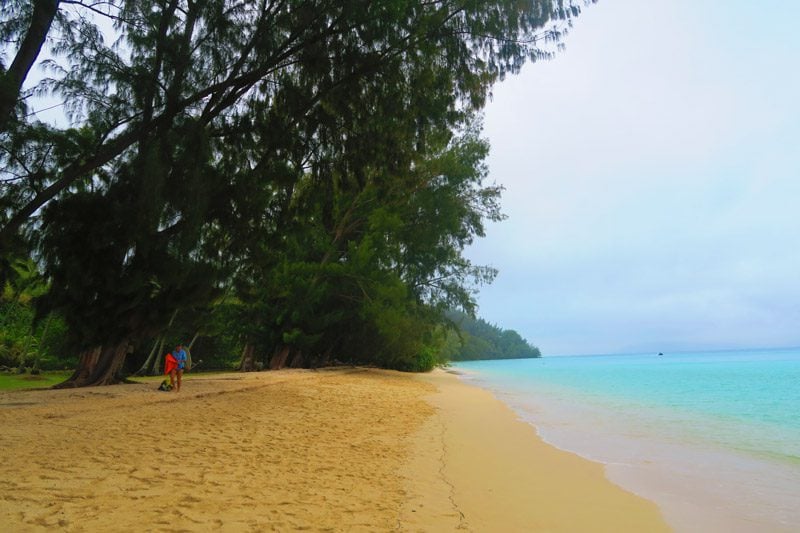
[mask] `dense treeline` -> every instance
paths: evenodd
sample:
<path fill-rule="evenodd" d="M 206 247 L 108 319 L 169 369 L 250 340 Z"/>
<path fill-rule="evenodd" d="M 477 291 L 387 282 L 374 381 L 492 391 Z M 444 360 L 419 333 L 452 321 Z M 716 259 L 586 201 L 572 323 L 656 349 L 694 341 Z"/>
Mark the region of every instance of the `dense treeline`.
<path fill-rule="evenodd" d="M 445 338 L 443 309 L 474 310 L 474 288 L 492 279 L 494 270 L 469 263 L 461 251 L 482 232 L 485 220 L 500 220 L 498 187 L 485 184 L 487 147 L 477 117 L 493 83 L 526 62 L 549 56 L 546 43 L 560 40 L 559 28 L 580 12 L 571 0 L 385 1 L 271 0 L 114 0 L 103 3 L 11 0 L 0 7 L 0 42 L 6 43 L 0 69 L 0 281 L 16 284 L 19 262 L 33 261 L 44 289 L 34 297 L 38 325 L 50 320 L 64 327 L 62 355 L 78 359 L 67 387 L 113 383 L 134 366 L 151 373 L 166 345 L 179 338 L 238 356 L 241 369 L 323 364 L 334 359 L 421 371 L 435 365 Z M 72 127 L 43 122 L 29 111 L 29 97 L 43 93 L 59 97 Z M 45 67 L 48 77 L 34 84 L 25 82 L 32 68 Z"/>
<path fill-rule="evenodd" d="M 63 340 L 65 333 L 65 326 L 63 321 L 51 315 L 45 320 L 34 323 L 34 311 L 32 300 L 45 292 L 46 288 L 34 262 L 29 259 L 16 261 L 10 266 L 14 274 L 4 285 L 0 294 L 0 369 L 30 368 L 33 373 L 41 369 L 59 369 L 76 362 L 63 359 L 59 355 L 64 352 Z"/>
<path fill-rule="evenodd" d="M 541 357 L 540 350 L 521 337 L 516 331 L 502 329 L 479 318 L 474 318 L 460 311 L 447 311 L 447 317 L 457 326 L 457 332 L 452 333 L 444 350 L 444 354 L 449 360 L 456 361 L 502 359 L 535 358 Z"/>

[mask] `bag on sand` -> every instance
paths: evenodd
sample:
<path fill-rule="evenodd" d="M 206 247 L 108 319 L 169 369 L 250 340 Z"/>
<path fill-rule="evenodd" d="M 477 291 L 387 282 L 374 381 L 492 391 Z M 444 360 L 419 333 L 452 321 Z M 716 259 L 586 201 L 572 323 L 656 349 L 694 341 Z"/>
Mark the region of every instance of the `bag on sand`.
<path fill-rule="evenodd" d="M 164 379 L 158 388 L 159 391 L 171 391 L 172 387 L 167 379 Z"/>

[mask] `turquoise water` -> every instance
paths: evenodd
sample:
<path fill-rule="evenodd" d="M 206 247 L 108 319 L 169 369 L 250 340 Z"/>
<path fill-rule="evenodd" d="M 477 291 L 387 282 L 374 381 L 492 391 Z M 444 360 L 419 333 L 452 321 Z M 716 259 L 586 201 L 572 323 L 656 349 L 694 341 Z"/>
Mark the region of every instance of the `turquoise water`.
<path fill-rule="evenodd" d="M 523 360 L 462 362 L 453 365 L 466 380 L 490 390 L 527 421 L 535 425 L 540 435 L 549 443 L 605 464 L 611 480 L 660 504 L 671 525 L 679 531 L 800 531 L 800 512 L 795 509 L 800 498 L 800 348 L 783 349 L 654 354 L 551 357 Z"/>
<path fill-rule="evenodd" d="M 649 415 L 651 426 L 656 418 L 670 424 L 680 420 L 698 427 L 698 433 L 687 432 L 686 436 L 761 456 L 766 455 L 792 462 L 800 462 L 800 348 L 789 349 L 667 354 L 548 357 L 538 359 L 457 363 L 456 368 L 476 372 L 476 379 L 495 389 L 521 394 L 528 390 L 572 397 L 576 401 Z M 716 431 L 707 432 L 702 423 L 711 424 Z"/>

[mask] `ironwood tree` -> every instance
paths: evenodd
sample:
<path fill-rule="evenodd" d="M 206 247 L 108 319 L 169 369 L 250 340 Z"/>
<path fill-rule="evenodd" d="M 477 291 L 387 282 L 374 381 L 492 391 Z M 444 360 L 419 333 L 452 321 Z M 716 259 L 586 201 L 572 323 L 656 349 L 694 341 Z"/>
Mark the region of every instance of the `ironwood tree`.
<path fill-rule="evenodd" d="M 51 75 L 26 93 L 24 82 L 30 68 L 2 67 L 7 126 L 0 131 L 1 168 L 0 247 L 3 256 L 32 253 L 43 266 L 51 288 L 39 304 L 41 314 L 58 310 L 68 321 L 71 343 L 82 359 L 68 386 L 114 383 L 130 346 L 161 333 L 175 310 L 208 308 L 222 292 L 234 288 L 243 302 L 272 310 L 246 325 L 266 342 L 262 349 L 297 359 L 359 344 L 357 335 L 336 337 L 345 323 L 364 340 L 371 331 L 386 332 L 372 344 L 377 351 L 409 317 L 425 317 L 409 324 L 423 325 L 439 304 L 470 306 L 469 279 L 491 278 L 491 272 L 468 265 L 459 252 L 481 230 L 481 219 L 497 217 L 497 188 L 482 186 L 485 145 L 472 133 L 465 133 L 494 83 L 529 60 L 550 56 L 541 43 L 560 39 L 555 21 L 568 21 L 580 12 L 575 2 L 542 0 L 435 1 L 221 0 L 121 0 L 101 3 L 63 2 L 10 3 L 0 11 L 0 33 L 9 40 L 24 36 L 15 54 L 30 57 L 27 36 L 46 35 L 53 48 L 42 62 Z M 60 96 L 74 127 L 60 128 L 23 116 L 22 99 L 38 91 Z M 39 19 L 57 21 L 42 31 Z M 288 285 L 309 292 L 282 293 Z M 402 353 L 420 351 L 420 341 Z M 270 279 L 286 279 L 284 290 Z"/>

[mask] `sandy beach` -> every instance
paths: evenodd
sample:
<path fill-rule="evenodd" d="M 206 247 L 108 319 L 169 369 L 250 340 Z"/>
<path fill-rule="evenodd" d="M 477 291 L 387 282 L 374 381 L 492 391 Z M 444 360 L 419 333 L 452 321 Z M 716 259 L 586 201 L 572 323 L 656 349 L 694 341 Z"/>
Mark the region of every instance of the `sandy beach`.
<path fill-rule="evenodd" d="M 0 394 L 0 531 L 301 531 L 667 531 L 657 506 L 617 487 L 605 478 L 602 466 L 542 443 L 533 429 L 487 392 L 465 384 L 443 370 L 416 376 L 383 370 L 346 369 L 190 376 L 181 393 L 158 392 L 156 382 L 74 390 L 8 392 Z"/>

